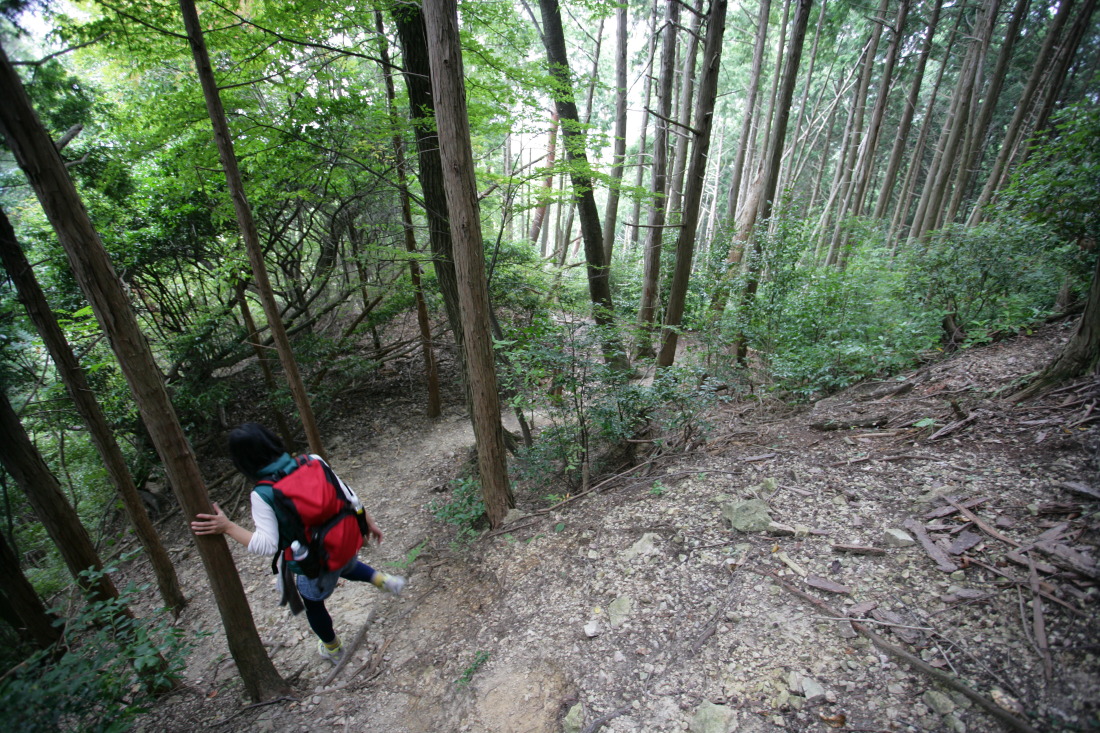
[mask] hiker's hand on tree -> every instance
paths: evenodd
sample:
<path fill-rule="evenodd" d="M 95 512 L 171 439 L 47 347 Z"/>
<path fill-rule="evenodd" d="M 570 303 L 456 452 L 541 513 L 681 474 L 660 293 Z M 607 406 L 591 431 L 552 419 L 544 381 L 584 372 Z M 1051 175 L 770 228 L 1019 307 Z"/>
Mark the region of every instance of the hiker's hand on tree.
<path fill-rule="evenodd" d="M 191 523 L 192 532 L 197 535 L 225 534 L 232 523 L 216 503 L 213 503 L 215 514 L 196 514 L 196 520 Z"/>

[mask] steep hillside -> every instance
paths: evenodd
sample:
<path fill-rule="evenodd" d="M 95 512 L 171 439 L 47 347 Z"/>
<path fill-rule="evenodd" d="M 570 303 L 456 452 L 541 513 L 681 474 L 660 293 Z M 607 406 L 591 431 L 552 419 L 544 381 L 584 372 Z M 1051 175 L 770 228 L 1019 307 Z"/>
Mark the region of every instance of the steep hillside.
<path fill-rule="evenodd" d="M 318 657 L 306 622 L 279 608 L 265 559 L 237 554 L 256 620 L 277 666 L 298 690 L 298 697 L 250 707 L 243 698 L 200 565 L 181 532 L 177 564 L 192 602 L 180 622 L 188 628 L 209 630 L 189 660 L 186 688 L 167 697 L 139 726 L 144 731 L 531 731 L 809 731 L 992 731 L 1008 729 L 983 703 L 1039 730 L 1100 730 L 1096 545 L 1100 540 L 1100 379 L 1083 380 L 1021 406 L 997 399 L 1017 379 L 1040 368 L 1069 333 L 1056 325 L 1038 334 L 963 352 L 885 383 L 865 384 L 806 408 L 761 401 L 730 403 L 714 414 L 708 439 L 689 453 L 656 456 L 546 510 L 543 496 L 518 496 L 522 516 L 471 544 L 454 544 L 452 528 L 435 522 L 426 509 L 461 465 L 472 441 L 466 418 L 454 411 L 438 424 L 423 420 L 418 406 L 399 398 L 347 412 L 331 450 L 334 466 L 363 496 L 387 536 L 383 545 L 363 553 L 369 562 L 410 574 L 410 586 L 399 600 L 354 583 L 339 587 L 329 606 L 346 643 L 365 632 L 355 654 L 338 672 Z M 240 515 L 247 502 L 238 494 L 221 498 Z"/>

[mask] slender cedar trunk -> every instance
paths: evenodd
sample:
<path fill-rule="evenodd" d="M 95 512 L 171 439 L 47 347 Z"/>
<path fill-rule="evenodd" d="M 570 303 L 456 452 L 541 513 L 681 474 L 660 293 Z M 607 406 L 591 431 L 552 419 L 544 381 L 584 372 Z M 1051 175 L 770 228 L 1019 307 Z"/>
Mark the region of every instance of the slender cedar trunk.
<path fill-rule="evenodd" d="M 845 229 L 843 219 L 849 211 L 854 189 L 860 151 L 865 147 L 864 124 L 872 74 L 876 67 L 877 51 L 882 32 L 882 23 L 874 22 L 872 32 L 858 89 L 854 103 L 855 116 L 852 132 L 846 144 L 846 153 L 836 211 L 835 225 L 830 233 L 830 248 L 826 260 L 827 265 L 839 264 L 840 247 Z M 888 0 L 882 0 L 875 15 L 876 20 L 883 17 L 888 5 Z"/>
<path fill-rule="evenodd" d="M 667 165 L 669 122 L 671 112 L 673 77 L 675 66 L 676 25 L 679 19 L 679 3 L 671 2 L 666 7 L 665 25 L 662 36 L 661 70 L 658 82 L 658 106 L 653 144 L 652 177 L 653 200 L 650 206 L 643 249 L 643 274 L 642 291 L 639 309 L 639 326 L 635 346 L 635 353 L 638 358 L 648 358 L 656 355 L 652 345 L 652 330 L 657 321 L 657 309 L 659 298 L 661 254 L 664 232 L 667 186 Z"/>
<path fill-rule="evenodd" d="M 542 180 L 542 192 L 538 197 L 538 204 L 535 208 L 535 213 L 531 218 L 531 225 L 527 232 L 527 238 L 538 244 L 542 237 L 542 226 L 547 217 L 547 210 L 550 206 L 550 201 L 553 197 L 553 172 L 554 160 L 558 147 L 558 112 L 550 112 L 550 137 L 547 143 L 547 162 L 546 167 L 547 175 Z M 542 247 L 542 255 L 546 257 L 546 248 Z"/>
<path fill-rule="evenodd" d="M 37 649 L 46 649 L 61 639 L 60 626 L 56 625 L 57 618 L 48 611 L 32 585 L 21 570 L 18 557 L 0 532 L 0 594 L 10 607 L 16 618 L 7 619 L 21 638 L 25 639 Z"/>
<path fill-rule="evenodd" d="M 671 181 L 669 187 L 666 221 L 679 222 L 687 158 L 688 144 L 691 135 L 689 126 L 691 119 L 699 30 L 701 26 L 703 1 L 697 0 L 684 52 L 682 71 L 680 77 L 680 94 L 678 104 L 678 126 L 674 151 Z"/>
<path fill-rule="evenodd" d="M 428 44 L 423 14 L 418 3 L 396 4 L 392 11 L 403 53 L 403 66 L 413 126 L 418 152 L 418 173 L 425 205 L 433 263 L 449 324 L 455 341 L 464 379 L 466 374 L 464 325 L 460 313 L 458 283 L 449 220 L 443 168 L 435 122 L 436 111 L 431 83 Z"/>
<path fill-rule="evenodd" d="M 892 221 L 891 232 L 899 232 L 906 223 L 913 199 L 916 194 L 917 181 L 924 173 L 921 164 L 924 158 L 926 144 L 936 117 L 935 112 L 941 86 L 954 45 L 959 36 L 959 30 L 964 16 L 963 12 L 958 12 L 943 55 L 944 62 L 939 65 L 939 69 L 931 90 L 923 122 L 911 155 L 906 177 Z"/>
<path fill-rule="evenodd" d="M 695 138 L 684 191 L 682 218 L 676 249 L 676 260 L 666 310 L 662 343 L 657 362 L 659 368 L 671 366 L 675 360 L 679 329 L 682 320 L 692 265 L 704 181 L 716 100 L 727 7 L 727 0 L 712 0 L 703 52 L 703 71 L 699 86 L 693 130 Z"/>
<path fill-rule="evenodd" d="M 94 600 L 106 600 L 118 598 L 118 593 L 109 576 L 102 575 L 95 584 L 89 584 L 80 574 L 87 569 L 102 569 L 102 564 L 89 535 L 65 496 L 57 479 L 51 471 L 20 422 L 5 390 L 0 388 L 0 433 L 6 437 L 0 442 L 0 464 L 15 479 L 37 517 L 58 549 L 73 579 L 89 593 Z"/>
<path fill-rule="evenodd" d="M 410 254 L 409 263 L 410 280 L 413 287 L 415 304 L 423 358 L 427 390 L 426 415 L 434 420 L 442 415 L 438 373 L 428 312 L 424 297 L 410 200 L 404 141 L 397 131 L 399 122 L 396 110 L 396 95 L 383 20 L 381 11 L 375 10 L 375 20 L 379 46 L 380 64 L 385 86 L 388 111 L 395 131 L 392 140 L 395 158 L 395 165 L 406 251 Z"/>
<path fill-rule="evenodd" d="M 779 95 L 778 113 L 774 131 L 768 143 L 758 216 L 761 221 L 771 217 L 778 178 L 780 159 L 784 144 L 794 90 L 801 60 L 812 0 L 793 0 L 797 3 L 791 31 L 791 39 Z M 748 276 L 741 300 L 741 314 L 747 314 L 755 297 L 760 277 L 759 264 L 760 243 L 758 238 L 754 243 L 754 256 L 750 259 Z M 743 332 L 736 339 L 736 357 L 739 363 L 744 363 L 747 353 L 747 341 Z"/>
<path fill-rule="evenodd" d="M 172 563 L 146 511 L 123 455 L 79 363 L 56 320 L 29 262 L 17 241 L 12 226 L 4 212 L 0 211 L 0 260 L 19 293 L 19 297 L 48 350 L 68 393 L 86 425 L 94 445 L 122 502 L 134 532 L 149 558 L 163 602 L 178 615 L 186 603 Z"/>
<path fill-rule="evenodd" d="M 179 423 L 151 349 L 140 330 L 134 312 L 64 164 L 34 112 L 30 101 L 6 55 L 0 50 L 0 96 L 10 101 L 0 107 L 0 124 L 8 145 L 26 174 L 69 259 L 75 277 L 107 335 L 185 518 L 213 511 L 194 453 Z M 225 537 L 214 535 L 194 538 L 225 627 L 229 649 L 240 671 L 246 692 L 254 701 L 290 693 L 273 665 L 262 645 Z"/>
<path fill-rule="evenodd" d="M 881 133 L 881 128 L 890 94 L 893 75 L 904 36 L 904 29 L 909 9 L 909 0 L 900 0 L 892 29 L 892 35 L 881 74 L 879 89 L 861 154 L 857 164 L 856 191 L 850 209 L 851 213 L 856 216 L 862 216 L 866 196 L 874 169 L 873 163 L 875 158 Z"/>
<path fill-rule="evenodd" d="M 1085 0 L 1064 43 L 1060 45 L 1056 60 L 1050 73 L 1042 105 L 1033 128 L 1033 133 L 1041 133 L 1046 131 L 1055 106 L 1059 100 L 1071 66 L 1081 42 L 1091 24 L 1091 19 L 1096 7 L 1096 0 Z M 1024 148 L 1022 160 L 1027 159 L 1031 146 Z"/>
<path fill-rule="evenodd" d="M 543 21 L 543 39 L 547 54 L 550 73 L 556 84 L 555 103 L 562 126 L 562 141 L 569 167 L 584 248 L 590 296 L 595 323 L 605 329 L 601 337 L 605 361 L 619 369 L 628 369 L 628 363 L 617 338 L 607 330 L 614 326 L 613 306 L 609 281 L 609 269 L 603 259 L 603 238 L 586 149 L 586 135 L 580 121 L 574 97 L 558 0 L 540 0 L 540 8 Z"/>
<path fill-rule="evenodd" d="M 1017 0 L 1007 22 L 1003 40 L 994 69 L 982 98 L 982 102 L 975 121 L 970 130 L 966 142 L 965 155 L 957 172 L 954 189 L 945 220 L 952 223 L 956 219 L 964 198 L 969 192 L 969 188 L 986 147 L 987 132 L 999 99 L 1013 52 L 1021 23 L 1025 17 L 1029 0 Z"/>
<path fill-rule="evenodd" d="M 749 85 L 738 142 L 732 167 L 724 218 L 724 230 L 733 234 L 742 182 L 746 165 L 747 152 L 751 144 L 752 122 L 757 106 L 756 102 L 760 87 L 770 13 L 770 0 L 761 0 L 755 38 Z M 730 288 L 729 280 L 737 270 L 743 255 L 744 241 L 737 235 L 733 235 L 726 260 L 727 267 L 712 297 L 711 310 L 716 313 L 724 311 Z"/>
<path fill-rule="evenodd" d="M 873 215 L 875 219 L 883 218 L 891 200 L 898 172 L 900 168 L 919 97 L 920 90 L 928 58 L 931 50 L 942 7 L 943 0 L 934 0 L 933 10 L 925 31 L 925 38 L 917 60 L 909 93 L 898 126 L 898 130 L 880 189 L 879 195 Z"/>
<path fill-rule="evenodd" d="M 814 237 L 826 235 L 832 222 L 836 204 L 842 192 L 846 168 L 850 153 L 856 122 L 859 94 L 859 85 L 853 94 L 852 102 L 849 106 L 845 124 L 839 142 L 839 147 L 833 172 L 832 183 L 828 190 L 828 196 L 814 230 Z M 860 57 L 859 66 L 861 70 L 860 79 L 862 81 L 864 74 L 867 53 L 871 42 L 864 46 Z"/>
<path fill-rule="evenodd" d="M 324 449 L 311 404 L 303 382 L 273 293 L 251 209 L 244 190 L 243 180 L 237 162 L 232 139 L 193 0 L 178 0 L 219 153 L 241 234 L 251 265 L 253 276 L 284 372 L 298 411 L 310 449 L 313 453 L 324 456 Z"/>
<path fill-rule="evenodd" d="M 246 285 L 243 281 L 237 285 L 237 301 L 248 335 L 248 342 L 252 347 L 261 371 L 262 376 L 269 395 L 275 395 L 278 388 L 267 350 L 261 340 L 259 332 L 248 303 Z M 282 410 L 276 409 L 272 411 L 276 427 L 286 446 L 293 451 L 295 443 L 293 433 L 285 418 Z M 366 307 L 366 298 L 364 298 L 364 307 Z"/>
<path fill-rule="evenodd" d="M 654 0 L 650 18 L 648 61 L 646 67 L 643 71 L 644 77 L 645 99 L 636 167 L 634 184 L 636 189 L 640 189 L 644 179 L 644 173 L 647 168 L 645 164 L 647 153 L 647 135 L 649 123 L 652 86 L 652 75 L 650 71 L 656 48 L 658 8 L 657 0 Z M 641 198 L 635 195 L 633 205 L 632 220 L 633 224 L 630 235 L 630 245 L 632 249 L 637 246 L 641 227 L 640 223 L 641 211 Z"/>
<path fill-rule="evenodd" d="M 762 127 L 763 133 L 762 146 L 766 147 L 774 124 L 780 75 L 778 71 L 782 68 L 787 34 L 787 30 L 790 19 L 790 2 L 785 2 L 783 8 L 783 15 L 777 40 L 776 60 L 774 66 L 775 71 L 772 75 L 772 85 L 769 97 L 766 121 Z M 765 161 L 761 160 L 760 165 L 764 165 Z"/>
<path fill-rule="evenodd" d="M 617 22 L 616 39 L 616 91 L 614 137 L 608 196 L 603 226 L 604 238 L 604 263 L 611 266 L 617 222 L 621 183 L 625 166 L 627 110 L 627 28 L 628 22 L 627 9 L 625 4 L 616 9 Z"/>
<path fill-rule="evenodd" d="M 943 213 L 943 205 L 948 195 L 960 148 L 971 120 L 971 107 L 977 75 L 980 69 L 983 52 L 983 39 L 988 37 L 986 30 L 995 18 L 997 0 L 992 0 L 985 5 L 976 22 L 978 34 L 970 42 L 961 66 L 952 99 L 951 110 L 941 134 L 918 209 L 918 213 L 910 232 L 910 238 L 921 239 L 941 225 Z"/>
<path fill-rule="evenodd" d="M 794 119 L 794 139 L 788 145 L 788 151 L 783 157 L 781 165 L 779 190 L 784 190 L 792 186 L 798 177 L 800 157 L 795 155 L 797 148 L 802 147 L 801 143 L 809 133 L 810 123 L 806 123 L 806 132 L 803 134 L 803 119 L 808 104 L 816 63 L 819 44 L 826 16 L 827 0 L 820 5 L 814 38 L 811 48 L 810 62 L 803 80 L 803 90 Z M 820 105 L 820 94 L 815 109 Z M 823 92 L 826 86 L 822 84 Z"/>
<path fill-rule="evenodd" d="M 424 0 L 423 14 L 427 36 L 433 98 L 437 101 L 436 118 L 441 158 L 453 243 L 461 313 L 465 328 L 465 349 L 481 488 L 490 524 L 496 528 L 515 504 L 508 478 L 505 448 L 491 334 L 490 310 L 485 271 L 478 199 L 465 96 L 464 76 L 455 0 Z"/>
<path fill-rule="evenodd" d="M 1008 399 L 1015 401 L 1026 400 L 1063 381 L 1095 372 L 1100 362 L 1100 258 L 1095 266 L 1084 312 L 1073 334 L 1058 356 L 1026 387 Z"/>
<path fill-rule="evenodd" d="M 1038 89 L 1040 82 L 1051 63 L 1056 44 L 1071 13 L 1074 0 L 1062 0 L 1037 56 L 1027 83 L 1018 101 L 1013 117 L 1006 130 L 1005 135 L 991 171 L 984 187 L 973 207 L 967 222 L 971 227 L 982 219 L 982 210 L 991 200 L 1010 164 L 1017 141 L 1025 136 L 1025 121 L 1030 111 L 1033 99 Z"/>
<path fill-rule="evenodd" d="M 602 33 L 605 21 L 601 18 L 596 37 L 597 41 L 593 61 L 592 72 L 590 77 L 586 95 L 586 104 L 583 122 L 584 127 L 588 126 L 591 120 L 594 91 L 598 81 L 599 61 L 602 45 Z M 565 224 L 561 234 L 563 241 L 563 248 L 568 246 L 572 239 L 574 216 L 579 206 L 570 206 L 567 212 Z M 604 267 L 610 269 L 610 261 L 609 257 L 603 257 Z M 605 242 L 603 254 L 607 254 L 609 246 Z"/>

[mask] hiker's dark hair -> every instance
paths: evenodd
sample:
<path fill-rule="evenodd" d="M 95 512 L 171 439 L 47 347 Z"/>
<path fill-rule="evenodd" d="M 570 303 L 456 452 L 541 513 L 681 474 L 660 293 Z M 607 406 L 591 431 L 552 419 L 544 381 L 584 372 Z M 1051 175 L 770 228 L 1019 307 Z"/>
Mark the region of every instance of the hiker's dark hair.
<path fill-rule="evenodd" d="M 231 459 L 236 468 L 251 479 L 258 480 L 258 471 L 276 460 L 286 452 L 286 448 L 279 437 L 263 426 L 257 423 L 249 422 L 241 425 L 230 432 L 228 439 L 228 447 Z"/>

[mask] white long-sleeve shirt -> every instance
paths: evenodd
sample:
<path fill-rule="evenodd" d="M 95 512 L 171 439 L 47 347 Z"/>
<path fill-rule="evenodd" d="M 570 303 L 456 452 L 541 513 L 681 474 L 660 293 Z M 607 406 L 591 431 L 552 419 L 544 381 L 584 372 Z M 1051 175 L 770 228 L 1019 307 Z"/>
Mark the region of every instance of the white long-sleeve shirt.
<path fill-rule="evenodd" d="M 253 535 L 247 547 L 249 553 L 268 556 L 273 555 L 278 549 L 279 531 L 277 518 L 273 507 L 269 504 L 256 492 L 252 491 L 250 496 L 254 528 Z M 337 476 L 338 483 L 350 502 L 355 500 L 356 496 L 344 482 Z M 319 456 L 311 454 L 310 458 L 323 461 Z"/>

